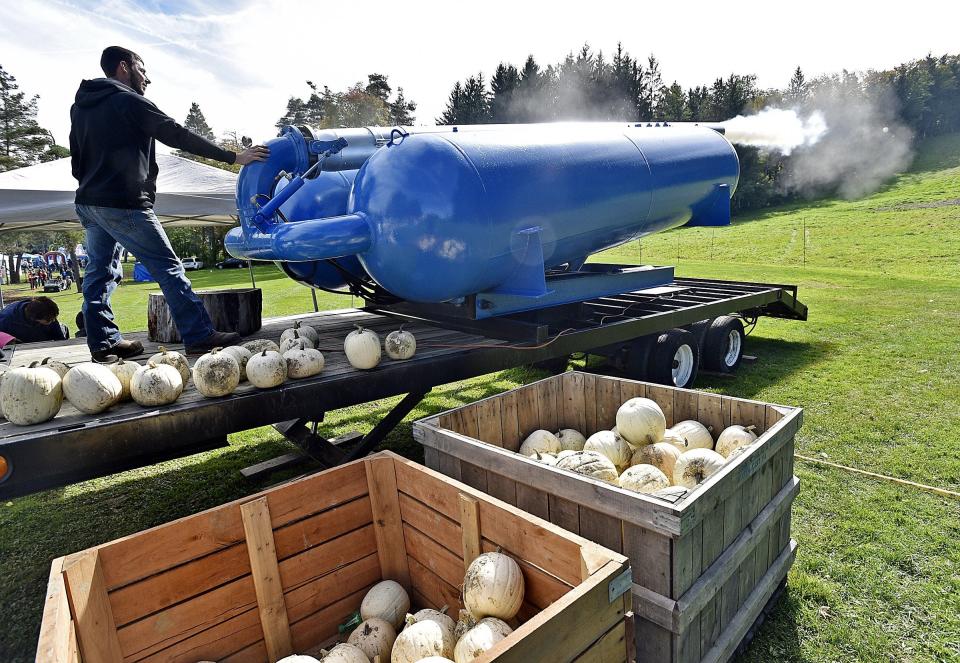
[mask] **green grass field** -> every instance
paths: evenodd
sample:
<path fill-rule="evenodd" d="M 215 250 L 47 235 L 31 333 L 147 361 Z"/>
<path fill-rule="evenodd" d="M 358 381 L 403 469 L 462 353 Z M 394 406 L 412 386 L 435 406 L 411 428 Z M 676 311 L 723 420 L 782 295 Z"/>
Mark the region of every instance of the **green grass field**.
<path fill-rule="evenodd" d="M 814 201 L 741 217 L 729 228 L 680 229 L 611 251 L 600 259 L 675 264 L 680 275 L 800 284 L 800 297 L 811 309 L 808 323 L 763 320 L 748 340 L 748 352 L 759 357 L 732 378 L 701 376 L 696 386 L 714 392 L 804 407 L 806 419 L 797 439 L 798 453 L 953 490 L 960 488 L 960 138 L 953 135 L 923 146 L 913 169 L 876 194 L 858 201 Z M 801 545 L 784 597 L 743 658 L 747 661 L 956 661 L 960 653 L 960 501 L 797 461 L 802 490 L 794 508 L 793 535 Z M 8 502 L 0 514 L 0 661 L 32 661 L 50 559 L 248 494 L 262 487 L 242 480 L 239 468 L 288 450 L 272 430 L 260 429 L 232 436 L 228 448 Z M 446 386 L 432 394 L 387 440 L 386 446 L 418 460 L 422 456 L 410 433 L 411 420 L 542 377 L 537 371 L 517 369 Z M 312 310 L 309 293 L 267 266 L 257 270 L 267 316 Z M 321 430 L 330 435 L 356 428 L 367 431 L 394 401 L 382 401 L 331 413 Z M 117 293 L 117 307 L 122 328 L 144 328 L 147 286 L 126 284 Z M 192 275 L 198 288 L 244 283 L 246 271 Z M 64 293 L 57 298 L 70 320 L 80 298 Z M 342 298 L 322 298 L 324 308 L 342 307 Z"/>

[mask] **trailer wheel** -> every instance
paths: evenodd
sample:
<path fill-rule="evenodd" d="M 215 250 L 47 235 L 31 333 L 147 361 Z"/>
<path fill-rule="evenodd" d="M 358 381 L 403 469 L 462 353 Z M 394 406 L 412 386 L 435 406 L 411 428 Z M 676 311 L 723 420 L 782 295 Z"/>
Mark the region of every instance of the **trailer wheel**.
<path fill-rule="evenodd" d="M 647 367 L 647 375 L 650 380 L 662 384 L 683 388 L 691 386 L 695 379 L 698 371 L 700 355 L 698 345 L 693 334 L 687 330 L 676 328 L 663 333 L 658 336 L 651 347 Z"/>
<path fill-rule="evenodd" d="M 736 370 L 742 360 L 745 335 L 742 322 L 738 318 L 731 316 L 721 316 L 714 320 L 707 331 L 703 349 L 703 366 L 709 370 L 725 373 L 730 373 Z"/>
<path fill-rule="evenodd" d="M 533 363 L 530 366 L 536 369 L 545 371 L 551 374 L 559 374 L 565 372 L 568 366 L 570 358 L 569 355 L 555 358 Z"/>

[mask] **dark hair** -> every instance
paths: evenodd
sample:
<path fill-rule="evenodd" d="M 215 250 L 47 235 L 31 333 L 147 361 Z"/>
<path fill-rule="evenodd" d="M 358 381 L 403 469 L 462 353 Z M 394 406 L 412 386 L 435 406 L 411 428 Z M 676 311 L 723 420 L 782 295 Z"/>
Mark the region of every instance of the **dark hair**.
<path fill-rule="evenodd" d="M 139 55 L 128 49 L 117 46 L 110 46 L 103 50 L 100 62 L 101 68 L 107 77 L 113 77 L 120 63 L 125 62 L 132 67 L 135 61 L 143 61 Z"/>
<path fill-rule="evenodd" d="M 46 320 L 59 317 L 59 308 L 53 300 L 44 296 L 34 298 L 27 303 L 25 307 L 25 313 L 27 318 L 32 321 Z"/>

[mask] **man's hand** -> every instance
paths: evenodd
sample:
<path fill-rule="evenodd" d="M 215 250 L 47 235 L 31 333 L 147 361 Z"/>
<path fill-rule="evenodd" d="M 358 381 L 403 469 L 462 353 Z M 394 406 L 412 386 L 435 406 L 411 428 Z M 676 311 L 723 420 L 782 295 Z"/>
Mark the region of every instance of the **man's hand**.
<path fill-rule="evenodd" d="M 247 148 L 236 154 L 235 164 L 240 165 L 246 165 L 251 163 L 254 161 L 263 161 L 269 157 L 269 150 L 266 146 L 258 145 Z"/>

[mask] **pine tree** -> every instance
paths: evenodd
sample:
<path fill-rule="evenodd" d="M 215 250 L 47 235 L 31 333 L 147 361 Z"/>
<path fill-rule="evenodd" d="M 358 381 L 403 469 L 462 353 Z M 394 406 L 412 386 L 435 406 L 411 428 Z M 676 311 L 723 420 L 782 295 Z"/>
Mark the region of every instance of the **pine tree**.
<path fill-rule="evenodd" d="M 37 162 L 55 144 L 51 134 L 36 122 L 39 96 L 35 95 L 28 99 L 25 93 L 19 90 L 15 77 L 0 66 L 0 171 L 28 166 Z"/>
<path fill-rule="evenodd" d="M 436 119 L 436 123 L 440 125 L 453 125 L 463 123 L 460 117 L 464 112 L 464 92 L 463 87 L 458 80 L 454 86 L 449 95 L 446 107 L 440 117 Z"/>
<path fill-rule="evenodd" d="M 193 102 L 189 110 L 184 123 L 184 127 L 201 136 L 210 140 L 214 140 L 214 133 L 212 129 L 208 124 L 197 102 Z"/>
<path fill-rule="evenodd" d="M 661 103 L 658 105 L 655 117 L 660 120 L 673 121 L 683 121 L 688 119 L 687 101 L 687 97 L 679 83 L 675 81 L 670 87 L 665 90 Z"/>
<path fill-rule="evenodd" d="M 392 92 L 392 89 L 388 82 L 388 77 L 379 73 L 368 74 L 368 83 L 365 88 L 366 92 L 380 99 L 386 104 Z"/>
<path fill-rule="evenodd" d="M 520 83 L 520 73 L 513 64 L 507 65 L 500 62 L 491 81 L 491 95 L 489 105 L 492 122 L 503 123 L 515 122 L 519 114 L 514 107 L 515 96 Z"/>
<path fill-rule="evenodd" d="M 807 100 L 808 93 L 806 79 L 799 65 L 790 80 L 787 92 L 785 99 L 789 102 L 794 104 L 801 105 Z"/>
<path fill-rule="evenodd" d="M 394 101 L 389 104 L 390 123 L 394 125 L 412 125 L 415 121 L 415 113 L 417 106 L 416 102 L 406 100 L 403 88 L 398 86 L 397 91 L 397 95 Z"/>

